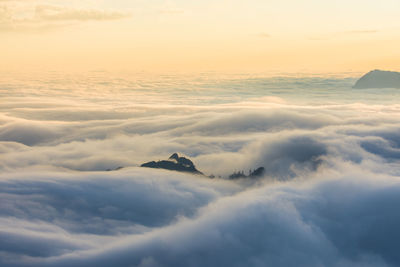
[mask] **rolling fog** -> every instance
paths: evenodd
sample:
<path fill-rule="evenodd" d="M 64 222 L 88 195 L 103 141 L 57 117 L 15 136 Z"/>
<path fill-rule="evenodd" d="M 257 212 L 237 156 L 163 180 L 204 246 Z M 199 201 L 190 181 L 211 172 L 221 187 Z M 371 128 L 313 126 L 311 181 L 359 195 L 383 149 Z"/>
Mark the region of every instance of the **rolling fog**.
<path fill-rule="evenodd" d="M 400 265 L 399 247 L 400 163 L 400 91 L 393 89 L 351 89 L 357 77 L 350 75 L 322 76 L 280 75 L 269 77 L 261 75 L 220 75 L 207 73 L 196 75 L 172 75 L 116 74 L 93 72 L 76 75 L 64 75 L 57 73 L 33 76 L 20 74 L 4 75 L 0 81 L 0 266 L 11 266 L 396 266 Z M 174 152 L 189 157 L 200 171 L 215 178 L 157 169 L 139 168 L 143 162 L 168 158 Z M 228 176 L 235 171 L 254 169 L 261 166 L 266 169 L 265 177 L 258 179 L 228 180 Z M 105 170 L 125 167 L 116 171 Z"/>

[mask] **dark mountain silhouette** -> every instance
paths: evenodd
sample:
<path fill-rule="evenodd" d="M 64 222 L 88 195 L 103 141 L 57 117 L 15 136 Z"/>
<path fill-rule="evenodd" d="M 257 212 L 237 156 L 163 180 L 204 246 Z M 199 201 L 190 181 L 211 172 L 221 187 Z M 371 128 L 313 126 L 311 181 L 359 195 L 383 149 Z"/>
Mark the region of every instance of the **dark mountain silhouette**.
<path fill-rule="evenodd" d="M 196 169 L 196 168 L 192 161 L 184 157 L 180 157 L 177 153 L 173 153 L 167 160 L 155 161 L 148 162 L 141 165 L 141 167 L 164 169 L 182 172 L 186 172 L 195 174 L 204 175 L 203 173 Z M 248 176 L 242 171 L 236 172 L 230 175 L 229 179 L 251 178 L 255 178 L 262 177 L 265 173 L 265 167 L 260 167 L 254 170 L 249 170 Z M 213 175 L 207 176 L 212 179 L 216 177 Z M 220 175 L 219 178 L 223 178 Z"/>
<path fill-rule="evenodd" d="M 120 166 L 116 168 L 111 168 L 105 170 L 107 171 L 117 171 L 124 168 L 125 167 Z"/>
<path fill-rule="evenodd" d="M 249 176 L 250 177 L 260 177 L 264 175 L 265 173 L 265 169 L 264 167 L 260 167 L 258 168 L 252 172 L 251 173 Z"/>
<path fill-rule="evenodd" d="M 249 175 L 245 175 L 244 172 L 245 171 L 241 171 L 235 172 L 229 176 L 229 179 L 233 179 L 250 178 L 256 178 L 261 177 L 263 176 L 265 172 L 265 168 L 264 167 L 260 167 L 253 171 L 250 170 L 249 173 Z"/>
<path fill-rule="evenodd" d="M 148 162 L 141 165 L 141 167 L 153 168 L 157 168 L 171 170 L 183 172 L 187 172 L 197 174 L 203 174 L 199 171 L 198 171 L 192 161 L 184 157 L 180 157 L 177 153 L 175 153 L 170 156 L 168 160 L 163 160 L 155 162 L 155 161 Z"/>
<path fill-rule="evenodd" d="M 385 71 L 379 70 L 373 70 L 361 77 L 356 83 L 353 87 L 354 88 L 360 89 L 375 88 L 400 88 L 400 72 Z"/>

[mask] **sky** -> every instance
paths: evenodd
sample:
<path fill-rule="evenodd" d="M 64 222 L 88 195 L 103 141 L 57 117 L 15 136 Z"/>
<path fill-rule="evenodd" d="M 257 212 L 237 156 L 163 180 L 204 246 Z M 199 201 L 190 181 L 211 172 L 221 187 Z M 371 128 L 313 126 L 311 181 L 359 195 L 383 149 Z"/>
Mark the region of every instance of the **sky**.
<path fill-rule="evenodd" d="M 224 72 L 310 72 L 314 73 L 335 72 L 364 72 L 378 68 L 383 69 L 400 70 L 400 21 L 398 17 L 400 2 L 396 0 L 373 1 L 349 0 L 326 1 L 308 0 L 299 1 L 289 0 L 251 0 L 247 1 L 231 0 L 206 1 L 117 0 L 113 1 L 99 0 L 68 1 L 56 0 L 0 0 L 0 45 L 1 57 L 0 70 L 65 70 L 69 71 L 98 70 L 165 72 L 219 71 Z"/>

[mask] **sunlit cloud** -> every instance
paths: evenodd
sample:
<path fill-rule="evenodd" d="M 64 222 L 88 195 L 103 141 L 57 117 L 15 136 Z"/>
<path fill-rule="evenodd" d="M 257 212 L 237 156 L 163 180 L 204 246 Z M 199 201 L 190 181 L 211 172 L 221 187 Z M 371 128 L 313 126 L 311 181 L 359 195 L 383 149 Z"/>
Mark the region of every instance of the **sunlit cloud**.
<path fill-rule="evenodd" d="M 259 33 L 257 36 L 261 38 L 271 38 L 271 35 L 267 33 Z"/>
<path fill-rule="evenodd" d="M 129 14 L 126 14 L 119 12 L 104 11 L 92 9 L 77 9 L 67 8 L 55 6 L 42 5 L 38 5 L 35 9 L 35 17 L 41 20 L 50 21 L 87 21 L 92 20 L 96 21 L 111 20 L 116 20 L 124 18 L 129 17 Z"/>
<path fill-rule="evenodd" d="M 130 13 L 125 13 L 118 11 L 114 11 L 95 9 L 80 9 L 54 5 L 33 4 L 28 3 L 20 5 L 16 5 L 6 4 L 13 1 L 4 1 L 6 5 L 0 6 L 0 21 L 2 21 L 0 28 L 0 30 L 7 31 L 37 31 L 67 26 L 78 22 L 97 21 L 105 21 L 118 20 L 130 17 Z"/>
<path fill-rule="evenodd" d="M 377 34 L 383 32 L 380 30 L 372 29 L 368 29 L 366 30 L 351 30 L 339 32 L 330 33 L 318 34 L 308 36 L 308 40 L 317 40 L 315 41 L 323 40 L 342 39 L 348 37 L 354 37 L 352 38 L 366 36 Z"/>

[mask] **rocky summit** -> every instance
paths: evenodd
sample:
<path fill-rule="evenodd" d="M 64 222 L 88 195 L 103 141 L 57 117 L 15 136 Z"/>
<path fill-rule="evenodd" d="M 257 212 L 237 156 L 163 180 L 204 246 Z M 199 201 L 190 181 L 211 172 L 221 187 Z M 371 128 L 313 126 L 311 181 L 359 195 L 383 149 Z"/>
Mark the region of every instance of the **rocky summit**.
<path fill-rule="evenodd" d="M 141 165 L 141 167 L 154 168 L 164 169 L 183 172 L 187 172 L 197 174 L 203 174 L 199 171 L 198 171 L 192 161 L 184 157 L 180 157 L 177 153 L 173 153 L 167 160 L 155 161 L 148 162 Z"/>

